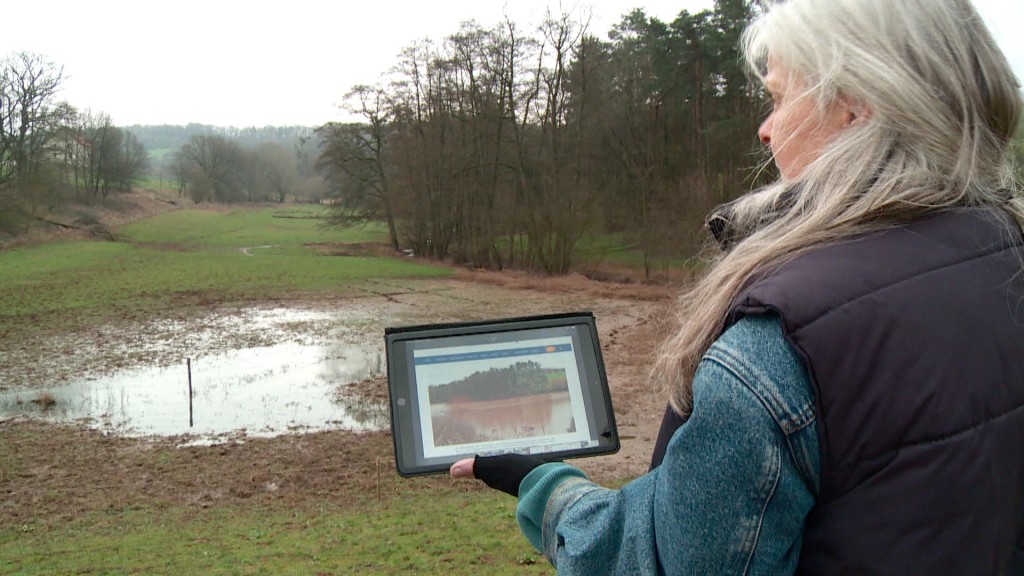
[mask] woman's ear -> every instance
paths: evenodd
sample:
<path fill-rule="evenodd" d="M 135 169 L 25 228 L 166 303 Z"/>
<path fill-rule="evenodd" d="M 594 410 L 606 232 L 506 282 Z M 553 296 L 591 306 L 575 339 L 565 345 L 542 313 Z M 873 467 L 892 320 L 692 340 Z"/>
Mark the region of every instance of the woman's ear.
<path fill-rule="evenodd" d="M 866 121 L 870 119 L 872 115 L 872 111 L 867 105 L 860 101 L 844 98 L 843 103 L 846 109 L 846 114 L 844 127 L 858 124 Z"/>

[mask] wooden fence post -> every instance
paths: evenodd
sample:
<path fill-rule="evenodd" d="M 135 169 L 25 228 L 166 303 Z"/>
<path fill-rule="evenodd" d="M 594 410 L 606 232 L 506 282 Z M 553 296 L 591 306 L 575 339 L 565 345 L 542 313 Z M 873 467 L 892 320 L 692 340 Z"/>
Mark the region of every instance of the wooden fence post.
<path fill-rule="evenodd" d="M 193 426 L 193 390 L 192 383 L 191 362 L 190 358 L 187 358 L 188 380 L 188 387 L 189 409 L 189 425 L 191 429 Z"/>

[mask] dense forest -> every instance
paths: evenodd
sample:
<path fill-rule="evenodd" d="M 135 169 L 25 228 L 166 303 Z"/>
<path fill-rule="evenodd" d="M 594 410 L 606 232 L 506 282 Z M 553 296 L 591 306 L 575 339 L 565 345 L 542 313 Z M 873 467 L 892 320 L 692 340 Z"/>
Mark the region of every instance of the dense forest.
<path fill-rule="evenodd" d="M 642 253 L 645 270 L 693 257 L 701 249 L 703 219 L 710 209 L 774 178 L 776 172 L 755 133 L 766 110 L 762 89 L 746 75 L 737 47 L 743 28 L 761 11 L 761 1 L 716 0 L 714 8 L 696 13 L 683 12 L 667 23 L 637 10 L 623 16 L 603 40 L 581 19 L 568 14 L 550 15 L 537 29 L 525 31 L 509 20 L 486 28 L 471 21 L 440 42 L 418 42 L 406 47 L 394 68 L 377 84 L 356 86 L 347 94 L 347 109 L 362 121 L 322 125 L 323 151 L 320 162 L 330 180 L 336 221 L 375 220 L 387 222 L 394 248 L 412 248 L 416 253 L 489 268 L 517 267 L 559 275 L 573 267 L 581 245 L 609 235 Z M 1014 148 L 1018 159 L 1024 158 L 1024 141 L 1019 137 Z"/>
<path fill-rule="evenodd" d="M 491 368 L 486 371 L 478 371 L 458 381 L 442 385 L 431 385 L 428 390 L 430 404 L 436 404 L 500 400 L 532 395 L 568 391 L 565 369 L 545 369 L 534 361 L 516 362 L 505 368 Z"/>
<path fill-rule="evenodd" d="M 756 3 L 742 0 L 718 0 L 714 9 L 693 14 L 684 11 L 667 24 L 638 10 L 624 16 L 603 41 L 571 14 L 551 15 L 533 32 L 524 32 L 512 21 L 486 28 L 470 22 L 441 42 L 417 42 L 403 51 L 397 64 L 379 84 L 354 87 L 347 97 L 348 110 L 361 116 L 362 122 L 326 124 L 319 129 L 325 144 L 321 159 L 337 199 L 337 219 L 379 219 L 388 223 L 393 246 L 413 248 L 417 253 L 490 267 L 521 267 L 562 274 L 573 264 L 574 249 L 585 234 L 620 233 L 651 260 L 691 255 L 698 245 L 697 230 L 709 208 L 755 186 L 764 158 L 754 136 L 763 110 L 760 90 L 747 79 L 736 50 L 741 31 L 758 10 Z"/>

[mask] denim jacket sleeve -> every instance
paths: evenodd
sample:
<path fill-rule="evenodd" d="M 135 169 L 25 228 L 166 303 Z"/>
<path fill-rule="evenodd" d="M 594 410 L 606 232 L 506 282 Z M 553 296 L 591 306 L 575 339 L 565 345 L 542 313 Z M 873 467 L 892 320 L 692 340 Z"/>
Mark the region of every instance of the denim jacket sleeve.
<path fill-rule="evenodd" d="M 673 434 L 662 465 L 615 491 L 591 483 L 579 470 L 564 464 L 546 464 L 532 471 L 521 483 L 517 519 L 527 538 L 563 574 L 793 574 L 798 561 L 804 521 L 816 498 L 819 465 L 813 396 L 804 366 L 783 337 L 777 316 L 746 317 L 728 330 L 706 353 L 695 376 L 693 415 Z"/>

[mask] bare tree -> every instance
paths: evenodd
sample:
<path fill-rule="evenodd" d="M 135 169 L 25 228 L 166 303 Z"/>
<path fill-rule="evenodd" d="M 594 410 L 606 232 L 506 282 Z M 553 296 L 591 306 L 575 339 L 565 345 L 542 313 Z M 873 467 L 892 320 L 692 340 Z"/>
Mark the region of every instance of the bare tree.
<path fill-rule="evenodd" d="M 148 152 L 145 147 L 132 132 L 122 129 L 123 134 L 121 150 L 118 156 L 116 176 L 119 191 L 128 192 L 149 166 Z"/>
<path fill-rule="evenodd" d="M 120 146 L 121 135 L 113 124 L 109 115 L 102 113 L 94 117 L 90 114 L 86 114 L 83 121 L 82 140 L 81 145 L 85 148 L 84 158 L 86 162 L 85 169 L 85 186 L 93 202 L 101 196 L 105 198 L 109 191 L 111 183 L 110 177 L 114 174 L 116 159 L 116 153 Z"/>
<path fill-rule="evenodd" d="M 193 137 L 174 154 L 174 169 L 183 192 L 187 192 L 193 201 L 197 203 L 208 201 L 235 202 L 243 199 L 243 188 L 240 181 L 244 155 L 240 146 L 233 141 L 219 135 L 198 135 Z"/>
<path fill-rule="evenodd" d="M 34 214 L 38 207 L 45 203 L 52 203 L 61 179 L 55 158 L 60 152 L 49 149 L 63 122 L 72 113 L 71 107 L 55 99 L 63 77 L 62 69 L 39 55 L 21 52 L 0 59 L 0 202 L 6 215 L 0 222 L 0 227 L 16 226 L 20 214 Z"/>
<path fill-rule="evenodd" d="M 577 153 L 579 134 L 572 125 L 574 112 L 577 123 L 583 120 L 585 99 L 577 98 L 575 104 L 568 85 L 571 60 L 585 34 L 585 27 L 575 22 L 570 14 L 549 15 L 541 25 L 543 44 L 539 60 L 545 64 L 537 70 L 542 108 L 538 121 L 539 139 L 532 148 L 531 170 L 526 193 L 525 222 L 528 240 L 528 253 L 531 267 L 553 274 L 566 273 L 571 265 L 573 248 L 585 230 L 588 220 L 589 191 L 582 178 L 581 156 Z M 582 81 L 578 89 L 580 96 L 587 89 Z"/>
<path fill-rule="evenodd" d="M 60 108 L 54 100 L 63 78 L 63 70 L 39 55 L 23 52 L 19 52 L 0 61 L 0 184 L 13 178 L 30 173 L 40 158 L 42 150 L 53 136 L 53 129 L 60 118 Z"/>
<path fill-rule="evenodd" d="M 88 111 L 82 113 L 76 113 L 62 132 L 59 149 L 68 173 L 67 181 L 85 201 L 94 202 L 101 198 L 106 198 L 112 191 L 125 192 L 130 191 L 132 186 L 148 165 L 148 157 L 146 149 L 131 133 L 114 126 L 111 117 L 105 113 L 93 114 Z"/>
<path fill-rule="evenodd" d="M 713 11 L 682 13 L 668 25 L 637 10 L 624 18 L 607 43 L 587 35 L 587 20 L 570 14 L 549 15 L 533 35 L 522 34 L 510 20 L 489 30 L 471 21 L 440 43 L 422 40 L 403 50 L 387 84 L 355 88 L 349 95 L 350 109 L 364 118 L 359 124 L 331 124 L 320 129 L 326 140 L 319 165 L 328 168 L 341 215 L 385 218 L 395 247 L 399 241 L 424 255 L 483 266 L 520 266 L 555 274 L 571 269 L 580 239 L 588 232 L 621 232 L 643 252 L 646 269 L 693 249 L 696 230 L 710 206 L 736 195 L 749 180 L 759 94 L 750 87 L 737 61 L 738 34 L 755 9 L 749 0 L 720 0 Z"/>
<path fill-rule="evenodd" d="M 317 165 L 326 170 L 332 187 L 331 197 L 335 201 L 332 221 L 337 224 L 383 218 L 388 227 L 390 243 L 395 251 L 400 249 L 396 219 L 394 191 L 390 174 L 391 164 L 387 159 L 391 112 L 384 90 L 378 86 L 358 85 L 346 95 L 346 109 L 362 117 L 366 123 L 352 124 L 329 123 L 318 130 L 322 139 L 322 150 Z"/>
<path fill-rule="evenodd" d="M 275 142 L 263 142 L 252 151 L 252 155 L 258 165 L 261 187 L 269 199 L 282 203 L 286 201 L 288 195 L 294 194 L 298 177 L 296 157 L 287 148 Z"/>

